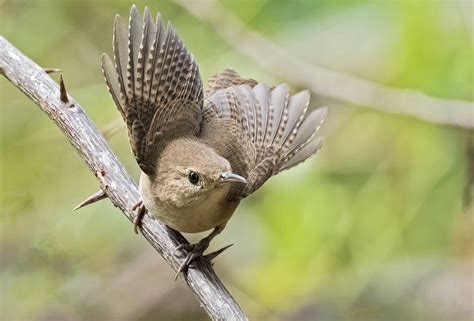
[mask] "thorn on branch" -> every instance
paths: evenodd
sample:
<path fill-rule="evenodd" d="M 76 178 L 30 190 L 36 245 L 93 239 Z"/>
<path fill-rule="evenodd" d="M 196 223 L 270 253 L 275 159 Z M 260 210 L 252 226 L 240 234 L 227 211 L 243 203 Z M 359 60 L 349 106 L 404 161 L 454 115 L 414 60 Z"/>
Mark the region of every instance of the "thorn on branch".
<path fill-rule="evenodd" d="M 107 196 L 106 194 L 102 189 L 90 196 L 75 207 L 73 210 L 74 211 L 81 208 L 96 202 L 108 197 Z"/>
<path fill-rule="evenodd" d="M 61 69 L 57 68 L 43 68 L 43 69 L 47 74 L 58 73 L 56 72 L 61 72 Z"/>
<path fill-rule="evenodd" d="M 60 78 L 60 98 L 63 103 L 68 103 L 69 101 L 66 89 L 64 83 L 63 77 L 61 73 Z"/>
<path fill-rule="evenodd" d="M 212 261 L 213 259 L 223 252 L 235 244 L 230 244 L 218 250 L 213 252 L 206 255 L 205 256 L 206 260 L 207 258 L 210 263 L 211 261 L 211 266 L 215 265 L 214 264 Z"/>

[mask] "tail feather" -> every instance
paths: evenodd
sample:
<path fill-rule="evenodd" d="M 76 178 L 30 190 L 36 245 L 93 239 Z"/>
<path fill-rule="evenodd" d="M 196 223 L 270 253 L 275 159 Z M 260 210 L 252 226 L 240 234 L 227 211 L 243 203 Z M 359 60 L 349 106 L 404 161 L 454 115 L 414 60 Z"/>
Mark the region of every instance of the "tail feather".
<path fill-rule="evenodd" d="M 266 121 L 266 112 L 262 107 L 260 103 L 259 98 L 255 97 L 255 127 L 254 138 L 254 142 L 256 146 L 262 146 L 264 137 L 264 121 Z M 250 87 L 248 91 L 251 91 Z"/>
<path fill-rule="evenodd" d="M 249 137 L 252 143 L 256 143 L 257 121 L 257 110 L 258 106 L 256 106 L 257 101 L 253 97 L 253 95 L 251 87 L 247 85 L 241 85 L 235 88 L 240 101 L 240 111 L 244 119 L 243 120 L 246 124 L 246 130 Z"/>
<path fill-rule="evenodd" d="M 297 130 L 294 140 L 284 152 L 279 162 L 281 167 L 289 168 L 297 164 L 313 154 L 319 149 L 322 143 L 322 137 L 314 137 L 314 136 L 324 121 L 327 114 L 327 108 L 320 108 L 313 111 L 306 117 Z M 308 144 L 310 147 L 306 148 L 304 147 Z"/>
<path fill-rule="evenodd" d="M 299 127 L 295 136 L 295 138 L 291 145 L 288 148 L 287 154 L 292 152 L 299 147 L 307 143 L 314 135 L 324 120 L 326 116 L 327 112 L 327 108 L 319 108 L 310 113 L 304 120 Z"/>
<path fill-rule="evenodd" d="M 305 145 L 312 139 L 318 130 L 325 118 L 327 112 L 326 108 L 319 108 L 314 111 L 307 116 L 301 124 L 298 129 L 293 142 L 288 147 L 284 152 L 281 158 L 282 162 L 288 161 Z"/>
<path fill-rule="evenodd" d="M 310 95 L 308 90 L 304 90 L 290 97 L 288 105 L 288 119 L 286 127 L 283 133 L 282 140 L 282 145 L 285 149 L 292 143 L 298 131 L 299 126 L 303 120 L 310 101 Z"/>
<path fill-rule="evenodd" d="M 282 161 L 280 166 L 278 172 L 288 169 L 295 166 L 304 161 L 308 158 L 314 154 L 321 148 L 324 141 L 324 137 L 315 137 L 306 144 L 299 149 L 295 150 L 295 153 L 286 158 Z"/>
<path fill-rule="evenodd" d="M 264 152 L 264 145 L 269 126 L 268 127 L 269 118 L 270 94 L 270 90 L 266 85 L 259 84 L 253 89 L 259 111 L 259 123 L 257 123 L 257 143 L 256 141 L 258 156 Z"/>
<path fill-rule="evenodd" d="M 287 107 L 287 103 L 289 95 L 289 90 L 287 84 L 281 84 L 276 87 L 271 93 L 270 117 L 269 122 L 271 133 L 269 136 L 268 145 L 276 145 L 281 137 L 281 133 L 286 125 L 288 111 Z"/>

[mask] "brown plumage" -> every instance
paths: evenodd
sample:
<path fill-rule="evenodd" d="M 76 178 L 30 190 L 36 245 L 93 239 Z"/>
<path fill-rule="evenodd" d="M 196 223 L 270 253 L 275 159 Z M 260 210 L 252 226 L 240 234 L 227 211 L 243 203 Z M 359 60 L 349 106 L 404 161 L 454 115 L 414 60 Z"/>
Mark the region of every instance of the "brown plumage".
<path fill-rule="evenodd" d="M 144 206 L 168 225 L 183 232 L 198 232 L 214 228 L 214 232 L 197 244 L 187 247 L 188 255 L 182 266 L 181 271 L 207 248 L 211 239 L 221 231 L 241 200 L 255 191 L 273 175 L 298 164 L 317 152 L 322 143 L 322 138 L 314 136 L 326 115 L 326 108 L 317 109 L 305 117 L 311 94 L 306 90 L 290 96 L 287 84 L 282 84 L 272 88 L 251 79 L 241 78 L 237 72 L 227 69 L 209 79 L 207 88 L 204 92 L 198 65 L 168 21 L 166 29 L 159 13 L 155 24 L 147 7 L 143 19 L 133 5 L 130 15 L 128 34 L 119 15 L 115 20 L 113 43 L 114 63 L 105 53 L 102 58 L 103 73 L 114 101 L 127 125 L 131 148 L 141 169 L 140 188 Z"/>

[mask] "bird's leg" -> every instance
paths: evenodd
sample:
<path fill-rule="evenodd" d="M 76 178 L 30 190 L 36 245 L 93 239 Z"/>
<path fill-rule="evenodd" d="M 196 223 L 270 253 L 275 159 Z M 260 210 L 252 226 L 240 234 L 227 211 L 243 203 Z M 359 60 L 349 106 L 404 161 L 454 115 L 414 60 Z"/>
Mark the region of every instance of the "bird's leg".
<path fill-rule="evenodd" d="M 133 211 L 137 211 L 137 213 L 136 217 L 134 221 L 134 231 L 137 235 L 140 228 L 141 229 L 142 220 L 144 216 L 147 212 L 147 210 L 142 200 L 140 200 L 133 206 L 131 210 Z"/>
<path fill-rule="evenodd" d="M 203 257 L 210 261 L 211 261 L 217 256 L 232 245 L 232 244 L 224 247 L 216 251 L 206 255 L 203 255 L 204 251 L 208 248 L 210 243 L 212 239 L 220 233 L 224 229 L 225 225 L 225 224 L 213 228 L 215 229 L 208 235 L 195 244 L 181 244 L 175 249 L 175 253 L 181 250 L 186 250 L 187 254 L 184 260 L 181 264 L 174 279 L 176 280 L 180 273 L 184 273 L 188 268 L 193 261 L 199 257 Z"/>

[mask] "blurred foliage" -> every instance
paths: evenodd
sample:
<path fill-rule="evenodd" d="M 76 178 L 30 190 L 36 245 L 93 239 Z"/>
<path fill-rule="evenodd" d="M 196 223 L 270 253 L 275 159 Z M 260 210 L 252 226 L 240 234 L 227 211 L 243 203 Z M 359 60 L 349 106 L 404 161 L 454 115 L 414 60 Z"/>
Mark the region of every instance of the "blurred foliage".
<path fill-rule="evenodd" d="M 331 110 L 325 126 L 326 144 L 317 157 L 272 179 L 257 193 L 244 202 L 214 246 L 237 243 L 215 263 L 223 279 L 242 306 L 256 320 L 361 320 L 442 319 L 469 320 L 472 309 L 473 214 L 465 197 L 470 175 L 466 150 L 473 132 L 421 122 L 407 117 L 384 114 L 314 96 L 313 108 L 325 102 Z M 0 82 L 0 166 L 1 281 L 0 316 L 1 320 L 185 320 L 206 319 L 194 301 L 172 306 L 166 302 L 179 302 L 188 290 L 176 291 L 171 272 L 157 255 L 153 260 L 154 268 L 133 282 L 141 290 L 125 292 L 126 298 L 109 289 L 128 289 L 116 282 L 130 271 L 139 271 L 138 258 L 144 252 L 153 257 L 148 244 L 133 233 L 131 225 L 107 200 L 71 214 L 74 205 L 97 189 L 96 180 L 49 119 L 4 78 Z M 395 87 L 410 88 L 445 98 L 473 100 L 473 3 L 469 1 L 263 1 L 226 1 L 222 3 L 248 25 L 307 61 L 364 77 Z M 0 29 L 5 37 L 42 66 L 62 68 L 68 89 L 100 128 L 119 117 L 105 87 L 100 70 L 100 53 L 111 52 L 111 34 L 114 14 L 128 15 L 130 1 L 4 0 L 0 2 Z M 170 18 L 191 51 L 196 56 L 204 79 L 230 65 L 245 75 L 272 84 L 282 81 L 258 67 L 258 63 L 236 54 L 215 32 L 171 1 L 135 1 L 139 9 L 148 4 L 152 12 L 160 11 L 165 19 Z M 135 178 L 139 171 L 130 153 L 125 130 L 109 139 L 111 146 Z M 143 299 L 135 310 L 119 315 L 116 305 L 132 305 L 135 295 L 165 288 L 171 289 L 154 301 Z M 152 274 L 168 275 L 155 284 L 149 280 Z"/>

